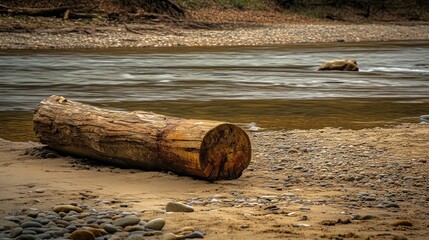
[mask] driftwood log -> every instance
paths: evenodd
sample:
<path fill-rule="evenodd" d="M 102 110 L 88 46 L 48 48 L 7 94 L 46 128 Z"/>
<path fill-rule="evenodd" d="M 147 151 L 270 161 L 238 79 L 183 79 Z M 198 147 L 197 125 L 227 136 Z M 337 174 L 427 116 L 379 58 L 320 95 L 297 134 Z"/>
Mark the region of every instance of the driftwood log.
<path fill-rule="evenodd" d="M 331 70 L 344 71 L 359 71 L 358 64 L 357 66 L 357 61 L 354 59 L 347 59 L 345 60 L 339 60 L 329 61 L 322 64 L 320 66 L 318 69 L 318 71 L 327 71 Z"/>
<path fill-rule="evenodd" d="M 251 158 L 251 145 L 247 134 L 240 128 L 232 124 L 214 121 L 183 119 L 139 111 L 129 112 L 107 110 L 68 100 L 60 96 L 52 96 L 43 100 L 36 109 L 33 118 L 34 130 L 41 142 L 56 150 L 74 155 L 87 157 L 118 165 L 141 168 L 147 170 L 168 170 L 183 175 L 187 175 L 208 180 L 233 179 L 240 177 L 244 169 L 249 165 Z"/>

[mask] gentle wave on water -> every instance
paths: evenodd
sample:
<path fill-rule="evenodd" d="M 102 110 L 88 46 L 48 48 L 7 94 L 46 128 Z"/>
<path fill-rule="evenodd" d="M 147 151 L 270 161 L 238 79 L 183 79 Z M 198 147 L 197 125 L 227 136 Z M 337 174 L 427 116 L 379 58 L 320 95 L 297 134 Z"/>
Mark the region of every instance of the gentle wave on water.
<path fill-rule="evenodd" d="M 370 68 L 362 70 L 360 71 L 377 72 L 388 72 L 405 73 L 410 72 L 425 73 L 429 73 L 429 68 L 411 68 L 393 67 L 373 67 L 371 68 Z"/>

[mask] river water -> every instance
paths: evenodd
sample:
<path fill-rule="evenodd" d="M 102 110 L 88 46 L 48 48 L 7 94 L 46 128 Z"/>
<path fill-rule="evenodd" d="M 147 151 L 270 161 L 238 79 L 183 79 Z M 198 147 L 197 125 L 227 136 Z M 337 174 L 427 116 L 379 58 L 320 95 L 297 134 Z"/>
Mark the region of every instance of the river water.
<path fill-rule="evenodd" d="M 111 109 L 152 111 L 158 113 L 180 117 L 218 120 L 244 124 L 255 123 L 263 129 L 303 129 L 328 127 L 339 127 L 355 129 L 409 122 L 419 122 L 419 115 L 429 114 L 429 42 L 349 43 L 254 47 L 224 48 L 165 48 L 50 51 L 0 51 L 0 137 L 16 141 L 35 140 L 31 122 L 32 112 L 40 101 L 50 95 L 62 95 L 69 99 Z M 357 59 L 360 68 L 360 72 L 321 72 L 315 71 L 321 62 L 347 58 Z"/>

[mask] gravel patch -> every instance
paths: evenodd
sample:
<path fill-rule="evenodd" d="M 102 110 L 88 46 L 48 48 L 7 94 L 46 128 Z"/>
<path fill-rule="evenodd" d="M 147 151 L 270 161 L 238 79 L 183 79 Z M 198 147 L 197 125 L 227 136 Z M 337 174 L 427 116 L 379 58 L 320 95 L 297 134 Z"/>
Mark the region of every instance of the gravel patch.
<path fill-rule="evenodd" d="M 397 24 L 334 24 L 318 23 L 314 24 L 292 23 L 290 24 L 266 24 L 250 27 L 240 27 L 232 29 L 220 30 L 185 29 L 162 29 L 158 31 L 138 31 L 134 33 L 127 30 L 124 25 L 112 26 L 93 26 L 73 28 L 66 26 L 60 26 L 54 29 L 46 28 L 38 28 L 29 32 L 4 31 L 0 32 L 0 49 L 55 49 L 88 48 L 159 47 L 171 47 L 186 46 L 190 47 L 211 46 L 243 46 L 276 45 L 303 43 L 355 42 L 386 41 L 429 40 L 429 25 L 423 24 L 410 26 Z M 129 25 L 129 29 L 143 29 L 141 25 Z"/>

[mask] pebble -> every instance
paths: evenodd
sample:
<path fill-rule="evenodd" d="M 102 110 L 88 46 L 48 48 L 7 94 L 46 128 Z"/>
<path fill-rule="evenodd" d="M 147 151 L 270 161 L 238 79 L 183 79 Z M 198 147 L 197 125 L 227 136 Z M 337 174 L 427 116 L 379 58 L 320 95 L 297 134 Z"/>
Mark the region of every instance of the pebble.
<path fill-rule="evenodd" d="M 79 229 L 70 234 L 69 238 L 72 240 L 95 240 L 95 237 L 93 233 L 87 230 L 83 230 Z"/>
<path fill-rule="evenodd" d="M 204 233 L 200 231 L 195 231 L 189 234 L 184 235 L 184 238 L 204 238 Z"/>
<path fill-rule="evenodd" d="M 134 234 L 136 235 L 131 235 L 127 237 L 127 240 L 145 240 L 144 235 L 140 234 Z"/>
<path fill-rule="evenodd" d="M 138 231 L 142 231 L 146 228 L 143 226 L 135 225 L 133 226 L 126 226 L 124 229 L 124 231 L 129 232 Z"/>
<path fill-rule="evenodd" d="M 24 228 L 18 227 L 14 228 L 10 231 L 10 235 L 13 239 L 14 238 L 20 235 L 21 233 L 22 235 L 23 229 Z"/>
<path fill-rule="evenodd" d="M 25 222 L 21 224 L 21 227 L 25 229 L 26 228 L 32 228 L 30 227 L 39 228 L 43 226 L 39 223 L 34 221 L 27 221 L 29 222 Z"/>
<path fill-rule="evenodd" d="M 53 207 L 53 209 L 52 210 L 57 213 L 58 213 L 62 212 L 67 213 L 71 211 L 74 211 L 79 213 L 83 211 L 82 210 L 80 207 L 71 205 L 60 205 Z"/>
<path fill-rule="evenodd" d="M 157 219 L 154 219 L 150 221 L 145 224 L 145 227 L 148 228 L 155 230 L 162 230 L 163 226 L 164 228 L 165 223 L 166 223 L 164 219 L 160 218 L 155 218 Z"/>
<path fill-rule="evenodd" d="M 20 226 L 16 223 L 11 221 L 6 220 L 4 221 L 0 221 L 0 226 L 1 226 L 5 229 L 7 230 L 18 227 Z"/>
<path fill-rule="evenodd" d="M 253 126 L 249 128 L 248 131 L 253 132 L 257 132 L 262 128 L 255 126 Z"/>
<path fill-rule="evenodd" d="M 301 211 L 310 211 L 310 207 L 305 206 L 301 206 L 299 209 Z"/>
<path fill-rule="evenodd" d="M 108 235 L 107 231 L 103 230 L 105 229 L 95 228 L 89 228 L 84 230 L 87 230 L 94 234 L 95 237 L 99 237 L 101 236 Z"/>
<path fill-rule="evenodd" d="M 110 224 L 102 224 L 103 229 L 109 233 L 113 234 L 114 233 L 118 231 L 118 230 L 114 225 Z"/>
<path fill-rule="evenodd" d="M 0 240 L 10 237 L 17 239 L 57 239 L 88 240 L 95 239 L 99 240 L 116 239 L 144 239 L 145 237 L 156 236 L 160 238 L 163 234 L 162 230 L 167 222 L 161 218 L 153 219 L 146 223 L 139 218 L 137 212 L 127 212 L 113 209 L 101 212 L 87 206 L 80 206 L 76 204 L 79 209 L 91 209 L 80 212 L 67 207 L 67 211 L 62 205 L 58 205 L 52 208 L 59 212 L 52 211 L 38 212 L 37 217 L 32 220 L 27 216 L 27 210 L 23 211 L 21 215 L 7 216 L 4 220 L 0 220 Z M 197 231 L 192 227 L 185 227 L 180 230 L 182 234 L 174 239 L 183 239 L 183 235 L 187 234 L 191 237 L 195 238 L 203 236 L 201 231 Z M 57 207 L 61 206 L 61 212 Z M 68 214 L 62 211 L 65 210 Z M 100 221 L 100 226 L 97 222 Z M 39 223 L 44 222 L 44 224 Z"/>
<path fill-rule="evenodd" d="M 169 202 L 166 207 L 166 211 L 169 212 L 194 212 L 194 210 L 191 206 L 187 205 L 177 202 Z"/>
<path fill-rule="evenodd" d="M 409 227 L 413 226 L 413 224 L 410 220 L 400 220 L 395 222 L 391 225 L 394 226 L 411 226 Z"/>
<path fill-rule="evenodd" d="M 191 233 L 195 231 L 195 228 L 194 227 L 186 226 L 188 227 L 184 227 L 179 230 L 173 233 L 180 235 L 185 235 L 189 233 Z"/>
<path fill-rule="evenodd" d="M 182 239 L 178 237 L 180 236 L 178 236 L 174 235 L 176 234 L 171 233 L 167 233 L 163 235 L 162 234 L 161 240 L 173 240 Z"/>
<path fill-rule="evenodd" d="M 309 227 L 312 225 L 309 224 L 295 223 L 291 225 L 294 227 Z"/>
<path fill-rule="evenodd" d="M 139 223 L 140 222 L 140 218 L 136 216 L 132 215 L 127 216 L 122 218 L 119 218 L 113 221 L 112 223 L 114 226 L 127 227 L 125 226 L 135 225 Z"/>
<path fill-rule="evenodd" d="M 36 236 L 32 235 L 21 235 L 17 237 L 16 236 L 15 240 L 36 240 L 37 238 Z M 89 238 L 88 240 L 90 240 Z"/>

